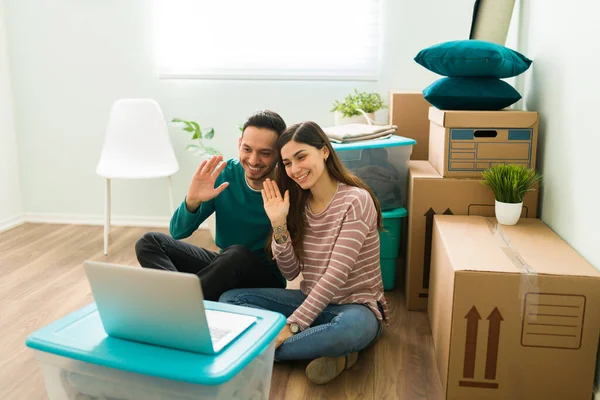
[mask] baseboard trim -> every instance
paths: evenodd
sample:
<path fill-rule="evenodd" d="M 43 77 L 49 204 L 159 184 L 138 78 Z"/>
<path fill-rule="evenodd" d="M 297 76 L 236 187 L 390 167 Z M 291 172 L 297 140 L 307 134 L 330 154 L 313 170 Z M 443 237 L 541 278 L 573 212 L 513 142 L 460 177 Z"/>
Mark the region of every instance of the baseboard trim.
<path fill-rule="evenodd" d="M 24 213 L 24 222 L 33 223 L 46 223 L 59 224 L 82 225 L 104 225 L 104 215 L 81 215 L 59 214 L 31 213 Z M 111 218 L 111 226 L 151 227 L 169 228 L 170 217 L 154 217 L 113 215 Z M 208 225 L 204 222 L 198 229 L 208 229 Z"/>
<path fill-rule="evenodd" d="M 4 219 L 4 220 L 0 221 L 0 232 L 3 232 L 13 228 L 22 224 L 25 222 L 24 215 L 25 214 L 20 214 L 15 216 Z"/>

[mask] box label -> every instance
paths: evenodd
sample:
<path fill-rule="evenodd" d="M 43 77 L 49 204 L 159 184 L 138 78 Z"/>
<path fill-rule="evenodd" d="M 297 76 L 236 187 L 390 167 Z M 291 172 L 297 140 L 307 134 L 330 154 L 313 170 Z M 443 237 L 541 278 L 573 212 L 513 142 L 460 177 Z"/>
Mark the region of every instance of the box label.
<path fill-rule="evenodd" d="M 505 129 L 478 131 L 473 129 L 450 129 L 450 135 L 448 135 L 448 149 L 450 149 L 447 160 L 448 171 L 482 171 L 492 165 L 510 163 L 517 163 L 532 168 L 532 145 L 533 129 Z M 467 159 L 474 160 L 471 164 L 463 161 Z"/>
<path fill-rule="evenodd" d="M 536 347 L 578 350 L 581 346 L 586 300 L 585 296 L 579 295 L 570 295 L 546 293 L 527 293 L 525 299 L 521 338 L 521 345 L 527 347 Z"/>

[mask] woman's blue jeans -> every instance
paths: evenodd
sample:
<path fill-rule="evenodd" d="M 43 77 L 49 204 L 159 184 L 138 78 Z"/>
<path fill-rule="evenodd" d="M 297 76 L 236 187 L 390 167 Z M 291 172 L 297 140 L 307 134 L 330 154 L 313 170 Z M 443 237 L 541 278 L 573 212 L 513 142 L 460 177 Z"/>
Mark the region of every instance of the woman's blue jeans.
<path fill-rule="evenodd" d="M 329 304 L 310 327 L 286 340 L 276 351 L 275 360 L 292 360 L 313 359 L 325 356 L 332 357 L 346 356 L 350 353 L 359 351 L 367 347 L 377 339 L 381 332 L 381 325 L 374 313 L 366 305 L 356 304 L 349 304 L 341 305 Z M 306 297 L 300 290 L 269 288 L 259 289 L 237 289 L 229 290 L 220 297 L 220 302 L 268 310 L 281 313 L 287 318 L 303 303 Z"/>

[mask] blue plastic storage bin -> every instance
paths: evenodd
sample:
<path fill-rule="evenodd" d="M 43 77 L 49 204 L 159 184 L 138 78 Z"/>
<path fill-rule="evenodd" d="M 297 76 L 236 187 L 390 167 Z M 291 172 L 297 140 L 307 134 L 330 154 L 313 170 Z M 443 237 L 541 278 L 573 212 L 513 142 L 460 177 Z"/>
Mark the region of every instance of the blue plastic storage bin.
<path fill-rule="evenodd" d="M 205 308 L 256 316 L 258 321 L 217 355 L 203 355 L 110 337 L 106 335 L 94 303 L 87 306 L 33 333 L 26 340 L 27 346 L 36 350 L 36 358 L 40 361 L 49 400 L 70 400 L 78 398 L 134 400 L 142 400 L 263 399 L 269 399 L 270 386 L 275 347 L 275 339 L 285 323 L 285 318 L 279 313 L 206 301 Z"/>
<path fill-rule="evenodd" d="M 342 144 L 331 143 L 337 154 L 348 169 L 363 180 L 375 193 L 383 210 L 391 210 L 405 206 L 407 192 L 408 170 L 408 164 L 413 146 L 417 142 L 413 139 L 394 135 L 389 138 Z"/>
<path fill-rule="evenodd" d="M 399 208 L 392 210 L 382 212 L 384 231 L 380 232 L 380 265 L 384 289 L 387 291 L 395 288 L 396 274 L 396 266 L 400 248 L 400 243 L 402 228 L 402 219 L 407 216 L 407 212 L 405 208 Z"/>

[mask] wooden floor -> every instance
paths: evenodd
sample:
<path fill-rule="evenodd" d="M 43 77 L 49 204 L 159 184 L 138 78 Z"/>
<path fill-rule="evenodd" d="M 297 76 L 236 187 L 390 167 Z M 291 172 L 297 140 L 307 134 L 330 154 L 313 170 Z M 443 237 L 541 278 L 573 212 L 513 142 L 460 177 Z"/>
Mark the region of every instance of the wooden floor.
<path fill-rule="evenodd" d="M 32 351 L 23 344 L 28 334 L 93 301 L 82 265 L 84 260 L 102 260 L 130 265 L 138 265 L 134 252 L 134 242 L 149 228 L 112 227 L 109 256 L 103 256 L 102 226 L 86 226 L 43 224 L 25 224 L 0 234 L 0 400 L 38 400 L 47 399 L 41 373 Z M 435 400 L 443 398 L 434 359 L 430 327 L 425 313 L 407 312 L 402 294 L 396 291 L 387 293 L 393 320 L 376 345 L 361 353 L 357 364 L 328 385 L 318 386 L 309 383 L 304 374 L 305 362 L 275 363 L 272 380 L 271 399 L 372 399 Z M 215 248 L 208 231 L 199 231 L 185 241 L 209 248 Z M 164 228 L 151 230 L 167 232 Z M 297 287 L 298 282 L 293 282 L 291 287 Z"/>

